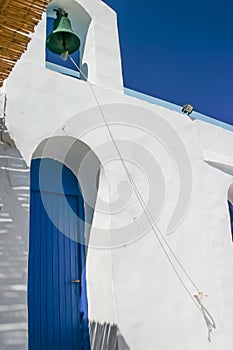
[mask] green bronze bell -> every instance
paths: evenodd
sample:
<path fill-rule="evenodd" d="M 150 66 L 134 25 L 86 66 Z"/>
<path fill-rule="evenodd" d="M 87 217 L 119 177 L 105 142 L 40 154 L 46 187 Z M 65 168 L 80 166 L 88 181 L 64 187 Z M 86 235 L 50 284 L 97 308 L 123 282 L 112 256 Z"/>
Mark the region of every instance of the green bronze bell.
<path fill-rule="evenodd" d="M 49 50 L 58 55 L 62 55 L 66 53 L 71 54 L 78 50 L 80 46 L 80 40 L 78 36 L 74 33 L 72 29 L 70 20 L 68 18 L 68 14 L 64 10 L 60 9 L 55 10 L 57 17 L 54 22 L 54 29 L 52 33 L 47 37 L 46 41 L 46 45 Z"/>

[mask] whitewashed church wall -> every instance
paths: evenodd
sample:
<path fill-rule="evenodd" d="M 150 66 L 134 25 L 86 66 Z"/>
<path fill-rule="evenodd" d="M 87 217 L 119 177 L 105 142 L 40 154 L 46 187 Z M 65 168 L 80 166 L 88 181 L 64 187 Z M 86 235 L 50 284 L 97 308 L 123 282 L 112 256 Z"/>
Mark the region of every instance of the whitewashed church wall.
<path fill-rule="evenodd" d="M 26 290 L 28 223 L 28 206 L 23 207 L 14 188 L 21 185 L 25 190 L 19 195 L 28 199 L 28 169 L 33 153 L 42 141 L 55 136 L 72 137 L 82 141 L 91 148 L 101 162 L 100 184 L 90 238 L 87 261 L 87 273 L 89 312 L 90 319 L 100 323 L 107 322 L 116 324 L 125 341 L 120 349 L 145 350 L 180 350 L 193 349 L 231 350 L 233 342 L 232 328 L 233 316 L 233 250 L 227 201 L 228 188 L 232 183 L 232 167 L 231 152 L 233 140 L 232 133 L 202 122 L 193 121 L 185 115 L 122 94 L 122 81 L 118 45 L 103 51 L 104 40 L 102 36 L 106 17 L 109 26 L 114 22 L 111 33 L 116 38 L 115 15 L 104 6 L 94 7 L 98 3 L 83 0 L 79 2 L 88 10 L 93 19 L 89 35 L 95 42 L 96 50 L 84 53 L 90 60 L 90 78 L 95 94 L 88 83 L 44 68 L 45 18 L 39 25 L 26 53 L 18 63 L 7 81 L 6 89 L 7 101 L 6 119 L 8 130 L 17 148 L 1 149 L 1 199 L 7 203 L 4 209 L 12 221 L 2 228 L 3 265 L 6 264 L 4 280 L 12 279 L 13 286 L 19 284 L 23 290 L 15 294 L 15 303 L 24 309 L 21 313 L 13 312 L 5 324 L 22 324 L 24 333 L 26 329 Z M 212 343 L 207 340 L 208 333 L 205 320 L 173 270 L 156 238 L 157 228 L 153 231 L 132 187 L 106 126 L 105 117 L 131 176 L 156 224 L 180 261 L 201 291 L 209 295 L 202 300 L 216 323 L 217 328 L 211 334 Z M 12 251 L 16 251 L 22 264 L 18 264 L 16 272 L 21 277 L 10 277 Z M 16 173 L 17 181 L 27 181 L 23 184 L 11 183 L 10 176 L 15 173 L 9 169 L 15 156 L 21 167 Z M 192 297 L 197 291 L 182 271 L 181 276 Z M 23 345 L 25 340 L 23 333 L 18 333 Z M 11 248 L 6 249 L 9 239 Z M 97 106 L 95 96 L 101 106 Z M 9 344 L 5 349 L 12 349 Z M 91 43 L 88 49 L 93 50 Z"/>

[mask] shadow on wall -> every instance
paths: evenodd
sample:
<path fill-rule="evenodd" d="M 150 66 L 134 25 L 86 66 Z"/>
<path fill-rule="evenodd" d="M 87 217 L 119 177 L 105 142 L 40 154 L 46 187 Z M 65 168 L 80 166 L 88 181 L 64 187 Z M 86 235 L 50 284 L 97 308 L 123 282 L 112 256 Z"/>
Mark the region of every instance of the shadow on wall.
<path fill-rule="evenodd" d="M 80 77 L 81 80 L 87 81 L 88 73 L 88 65 L 85 63 L 84 63 L 81 68 L 81 72 Z"/>
<path fill-rule="evenodd" d="M 89 324 L 91 350 L 130 350 L 129 346 L 128 346 L 118 328 L 116 324 L 110 325 L 112 324 L 106 323 L 101 324 L 99 323 L 94 321 L 90 321 Z"/>
<path fill-rule="evenodd" d="M 228 204 L 229 214 L 230 224 L 231 232 L 232 242 L 233 240 L 233 184 L 231 184 L 230 188 L 229 186 L 228 195 Z"/>
<path fill-rule="evenodd" d="M 28 222 L 29 200 L 29 170 L 20 153 L 10 141 L 8 142 L 0 142 L 0 349 L 5 350 L 27 350 L 27 281 L 28 237 Z"/>

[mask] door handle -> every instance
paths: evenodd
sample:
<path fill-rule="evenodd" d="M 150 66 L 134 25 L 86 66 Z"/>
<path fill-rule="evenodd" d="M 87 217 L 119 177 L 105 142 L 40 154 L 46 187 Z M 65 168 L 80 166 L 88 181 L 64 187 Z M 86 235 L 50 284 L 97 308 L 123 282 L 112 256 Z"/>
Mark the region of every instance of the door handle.
<path fill-rule="evenodd" d="M 76 279 L 77 280 L 71 280 L 72 283 L 80 283 L 80 280 Z"/>

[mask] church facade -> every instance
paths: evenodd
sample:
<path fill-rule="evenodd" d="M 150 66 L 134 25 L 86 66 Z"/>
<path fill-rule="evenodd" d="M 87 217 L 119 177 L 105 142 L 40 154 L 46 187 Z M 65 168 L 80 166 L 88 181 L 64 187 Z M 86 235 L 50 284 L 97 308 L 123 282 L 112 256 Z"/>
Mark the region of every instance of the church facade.
<path fill-rule="evenodd" d="M 1 248 L 0 327 L 0 348 L 4 350 L 46 349 L 141 350 L 180 350 L 193 349 L 231 350 L 233 342 L 232 326 L 233 320 L 233 250 L 231 229 L 233 196 L 233 135 L 231 126 L 222 124 L 193 112 L 190 116 L 181 112 L 182 108 L 124 88 L 122 74 L 116 13 L 100 0 L 52 0 L 37 26 L 28 47 L 1 88 L 2 113 L 4 124 L 0 142 L 0 218 Z M 54 58 L 46 48 L 46 40 L 56 17 L 55 9 L 64 8 L 72 24 L 72 29 L 80 39 L 80 50 L 63 61 L 59 56 Z"/>

